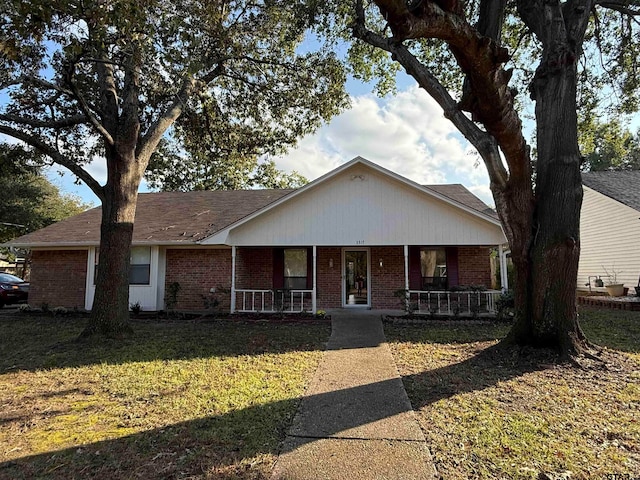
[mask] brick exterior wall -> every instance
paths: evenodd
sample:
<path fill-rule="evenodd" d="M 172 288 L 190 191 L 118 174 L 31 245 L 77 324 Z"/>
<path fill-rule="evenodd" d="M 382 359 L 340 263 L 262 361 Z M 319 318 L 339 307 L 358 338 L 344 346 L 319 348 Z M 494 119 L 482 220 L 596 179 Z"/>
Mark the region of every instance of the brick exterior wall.
<path fill-rule="evenodd" d="M 169 285 L 174 282 L 178 282 L 181 288 L 177 296 L 176 310 L 191 310 L 200 311 L 205 310 L 205 300 L 203 296 L 209 298 L 216 297 L 220 303 L 218 307 L 221 311 L 228 312 L 230 308 L 231 264 L 232 257 L 230 249 L 166 249 L 166 265 L 165 292 L 168 292 Z M 209 293 L 212 287 L 218 290 L 222 287 L 225 291 L 218 291 L 214 294 Z"/>
<path fill-rule="evenodd" d="M 397 309 L 401 308 L 400 301 L 394 294 L 395 291 L 405 288 L 404 255 L 404 249 L 401 245 L 394 247 L 371 247 L 371 300 L 373 309 Z M 379 267 L 381 259 L 383 266 Z"/>
<path fill-rule="evenodd" d="M 342 307 L 342 293 L 341 274 L 342 250 L 338 247 L 317 247 L 316 267 L 317 271 L 317 309 L 338 308 Z M 332 259 L 333 267 L 329 266 Z"/>
<path fill-rule="evenodd" d="M 28 303 L 36 308 L 46 303 L 51 308 L 59 306 L 70 308 L 84 309 L 85 303 L 85 296 L 88 250 L 73 250 L 43 251 L 33 250 L 31 260 L 30 289 Z"/>
<path fill-rule="evenodd" d="M 167 249 L 166 288 L 174 281 L 180 282 L 181 287 L 176 308 L 183 310 L 204 310 L 203 296 L 211 296 L 208 290 L 212 287 L 230 289 L 231 281 L 231 249 Z M 402 246 L 388 247 L 371 247 L 371 307 L 375 309 L 400 309 L 399 299 L 393 293 L 404 288 L 405 277 L 404 268 L 404 252 Z M 342 249 L 338 247 L 317 247 L 317 305 L 318 309 L 338 308 L 342 307 Z M 250 248 L 237 248 L 236 267 L 236 289 L 271 289 L 273 280 L 273 249 L 260 247 Z M 458 247 L 459 281 L 460 285 L 481 284 L 490 287 L 491 281 L 489 249 L 485 247 Z M 221 309 L 228 312 L 230 306 L 230 293 L 216 293 Z M 86 266 L 86 254 L 84 252 L 82 284 L 82 306 L 84 301 L 84 282 Z M 333 259 L 333 268 L 329 265 Z"/>
<path fill-rule="evenodd" d="M 237 248 L 236 259 L 236 288 L 241 289 L 271 289 L 273 282 L 273 248 L 260 247 L 252 248 Z M 229 280 L 231 270 L 229 268 Z"/>
<path fill-rule="evenodd" d="M 488 247 L 458 247 L 458 254 L 459 285 L 483 285 L 491 289 L 491 279 L 490 250 Z"/>

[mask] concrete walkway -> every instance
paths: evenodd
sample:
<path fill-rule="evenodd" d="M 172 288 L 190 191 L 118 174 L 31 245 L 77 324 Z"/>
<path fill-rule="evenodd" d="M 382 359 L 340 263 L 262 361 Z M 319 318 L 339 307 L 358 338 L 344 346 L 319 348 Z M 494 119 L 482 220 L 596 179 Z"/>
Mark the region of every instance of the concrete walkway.
<path fill-rule="evenodd" d="M 325 353 L 297 413 L 273 472 L 272 480 L 349 479 L 437 479 L 434 466 L 422 432 L 416 420 L 383 332 L 380 311 L 332 311 L 332 333 Z"/>

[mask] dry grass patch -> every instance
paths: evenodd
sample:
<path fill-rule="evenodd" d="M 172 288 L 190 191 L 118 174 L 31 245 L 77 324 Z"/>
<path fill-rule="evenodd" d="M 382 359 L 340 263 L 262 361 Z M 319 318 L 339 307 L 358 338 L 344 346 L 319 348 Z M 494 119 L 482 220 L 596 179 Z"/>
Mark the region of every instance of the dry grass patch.
<path fill-rule="evenodd" d="M 306 385 L 317 365 L 329 333 L 329 325 L 279 325 L 233 324 L 229 322 L 197 323 L 142 322 L 134 325 L 135 335 L 125 340 L 95 340 L 78 344 L 75 339 L 84 326 L 85 319 L 30 318 L 12 315 L 0 318 L 0 452 L 0 478 L 268 478 L 282 440 Z"/>
<path fill-rule="evenodd" d="M 605 347 L 601 355 L 607 364 L 582 370 L 572 365 L 559 363 L 554 352 L 497 348 L 496 344 L 509 328 L 499 324 L 470 324 L 431 322 L 423 326 L 387 326 L 385 330 L 409 395 L 435 459 L 438 472 L 443 479 L 522 479 L 548 478 L 603 479 L 609 474 L 619 474 L 634 478 L 640 471 L 640 313 L 606 310 L 581 309 L 581 322 L 590 339 Z"/>

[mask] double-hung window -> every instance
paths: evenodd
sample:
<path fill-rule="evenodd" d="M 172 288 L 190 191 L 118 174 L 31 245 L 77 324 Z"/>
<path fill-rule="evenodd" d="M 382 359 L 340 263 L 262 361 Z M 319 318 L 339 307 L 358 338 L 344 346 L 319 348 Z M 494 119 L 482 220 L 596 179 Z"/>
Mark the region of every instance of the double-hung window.
<path fill-rule="evenodd" d="M 307 288 L 307 251 L 306 247 L 301 249 L 284 249 L 284 289 L 303 290 Z"/>
<path fill-rule="evenodd" d="M 444 289 L 448 288 L 447 276 L 446 253 L 445 248 L 420 248 L 420 263 L 422 282 L 422 289 Z"/>
<path fill-rule="evenodd" d="M 129 283 L 131 285 L 150 285 L 151 248 L 144 246 L 131 247 L 130 254 Z M 99 250 L 96 248 L 94 275 L 94 286 L 96 281 L 99 261 Z"/>
<path fill-rule="evenodd" d="M 130 285 L 149 285 L 150 281 L 151 247 L 137 247 L 132 247 L 130 253 L 130 259 L 129 282 Z"/>

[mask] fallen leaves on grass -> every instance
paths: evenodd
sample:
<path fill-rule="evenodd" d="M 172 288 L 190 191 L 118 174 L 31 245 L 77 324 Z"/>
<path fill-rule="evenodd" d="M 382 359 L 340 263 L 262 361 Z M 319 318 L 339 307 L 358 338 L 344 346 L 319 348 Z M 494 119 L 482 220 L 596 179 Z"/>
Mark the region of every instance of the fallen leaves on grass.
<path fill-rule="evenodd" d="M 634 474 L 640 471 L 640 358 L 634 353 L 624 354 L 607 347 L 600 353 L 607 368 L 580 369 L 571 364 L 563 363 L 551 351 L 500 347 L 497 340 L 505 334 L 503 326 L 488 324 L 456 328 L 467 329 L 460 337 L 473 338 L 474 328 L 482 342 L 451 343 L 440 341 L 438 329 L 445 328 L 441 323 L 419 327 L 387 327 L 385 331 L 389 340 L 407 391 L 434 457 L 439 475 L 444 479 L 519 479 L 558 478 L 584 479 L 603 478 L 608 474 Z M 605 316 L 610 330 L 616 328 L 616 313 Z M 495 328 L 494 340 L 486 340 L 490 328 Z M 594 343 L 603 343 L 596 335 L 590 335 Z M 589 323 L 588 314 L 583 313 L 583 323 Z M 607 338 L 624 335 L 608 332 Z M 633 346 L 625 342 L 625 350 L 633 350 Z"/>

